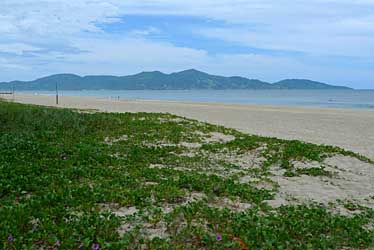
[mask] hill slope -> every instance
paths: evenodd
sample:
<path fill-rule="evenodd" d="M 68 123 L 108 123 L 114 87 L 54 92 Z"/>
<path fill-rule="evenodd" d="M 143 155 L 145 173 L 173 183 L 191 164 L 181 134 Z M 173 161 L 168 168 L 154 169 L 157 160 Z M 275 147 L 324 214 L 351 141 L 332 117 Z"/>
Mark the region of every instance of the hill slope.
<path fill-rule="evenodd" d="M 159 71 L 149 72 L 143 72 L 138 74 L 126 76 L 86 76 L 82 77 L 74 74 L 59 74 L 46 77 L 31 81 L 16 81 L 5 83 L 0 83 L 0 89 L 9 89 L 13 84 L 16 90 L 54 90 L 57 83 L 60 90 L 97 90 L 101 89 L 120 90 L 172 90 L 195 89 L 338 89 L 347 89 L 346 87 L 334 86 L 323 83 L 306 80 L 299 80 L 295 79 L 289 80 L 284 80 L 273 84 L 254 79 L 250 79 L 238 76 L 228 77 L 212 75 L 192 69 L 170 74 L 165 74 Z"/>
<path fill-rule="evenodd" d="M 319 82 L 309 80 L 305 79 L 287 79 L 275 83 L 272 85 L 276 88 L 283 89 L 341 89 L 346 87 L 339 86 L 335 86 Z"/>

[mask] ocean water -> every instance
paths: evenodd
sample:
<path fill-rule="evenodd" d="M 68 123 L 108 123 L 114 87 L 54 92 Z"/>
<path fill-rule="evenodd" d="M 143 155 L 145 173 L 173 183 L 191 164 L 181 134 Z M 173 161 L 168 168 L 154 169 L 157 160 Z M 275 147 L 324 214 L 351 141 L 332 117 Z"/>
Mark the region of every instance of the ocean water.
<path fill-rule="evenodd" d="M 64 96 L 92 96 L 104 98 L 116 98 L 132 100 L 158 100 L 177 101 L 200 102 L 227 103 L 252 104 L 266 105 L 287 106 L 315 107 L 353 109 L 374 109 L 374 90 L 160 90 L 116 90 L 84 90 L 82 91 L 59 91 L 59 95 Z M 22 93 L 34 94 L 55 95 L 54 91 L 30 91 Z"/>

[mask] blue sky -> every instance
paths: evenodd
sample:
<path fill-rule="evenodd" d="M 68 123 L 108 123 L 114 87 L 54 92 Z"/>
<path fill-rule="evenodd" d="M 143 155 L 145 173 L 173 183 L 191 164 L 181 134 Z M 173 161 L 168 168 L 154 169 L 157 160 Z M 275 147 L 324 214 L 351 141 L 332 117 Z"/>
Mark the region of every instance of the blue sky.
<path fill-rule="evenodd" d="M 168 73 L 190 68 L 194 68 L 214 74 L 225 75 L 237 75 L 274 82 L 286 78 L 305 78 L 358 88 L 374 88 L 374 0 L 298 0 L 294 1 L 246 0 L 192 0 L 188 1 L 164 0 L 125 1 L 115 0 L 44 0 L 40 1 L 32 0 L 15 1 L 11 0 L 1 0 L 0 5 L 0 81 L 18 80 L 29 80 L 56 73 L 99 74 L 125 75 L 145 71 L 158 70 Z"/>

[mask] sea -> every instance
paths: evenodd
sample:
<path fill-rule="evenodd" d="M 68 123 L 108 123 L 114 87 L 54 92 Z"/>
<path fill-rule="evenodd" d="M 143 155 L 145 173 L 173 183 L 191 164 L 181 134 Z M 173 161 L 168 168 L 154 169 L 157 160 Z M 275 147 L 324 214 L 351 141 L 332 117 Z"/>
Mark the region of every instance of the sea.
<path fill-rule="evenodd" d="M 59 96 L 90 96 L 104 98 L 134 100 L 152 100 L 175 101 L 218 103 L 251 104 L 263 105 L 313 107 L 324 108 L 359 109 L 374 109 L 374 90 L 93 90 L 71 91 L 63 91 L 59 90 Z M 24 91 L 23 93 L 39 95 L 55 95 L 55 91 Z"/>

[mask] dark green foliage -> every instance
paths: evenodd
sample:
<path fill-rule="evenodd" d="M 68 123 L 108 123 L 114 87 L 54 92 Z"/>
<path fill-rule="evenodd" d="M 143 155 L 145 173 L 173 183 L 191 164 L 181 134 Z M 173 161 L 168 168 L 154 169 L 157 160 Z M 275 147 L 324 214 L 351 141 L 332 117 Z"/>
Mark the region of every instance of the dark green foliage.
<path fill-rule="evenodd" d="M 374 241 L 373 235 L 361 227 L 370 221 L 367 219 L 373 216 L 372 211 L 362 216 L 356 216 L 349 218 L 336 215 L 332 215 L 324 208 L 317 206 L 284 206 L 277 209 L 264 215 L 258 208 L 251 208 L 244 212 L 234 213 L 228 210 L 224 210 L 208 207 L 201 203 L 196 203 L 176 210 L 168 216 L 169 226 L 177 232 L 173 244 L 181 246 L 187 242 L 191 243 L 188 249 L 198 249 L 198 246 L 208 249 L 227 249 L 225 246 L 231 246 L 227 248 L 230 249 L 242 249 L 237 247 L 245 245 L 249 249 L 341 249 L 345 247 L 356 249 L 374 245 Z M 205 239 L 194 233 L 200 226 L 208 228 L 208 232 Z M 192 221 L 202 221 L 205 225 L 194 225 Z M 216 234 L 222 235 L 223 241 L 216 241 Z M 190 231 L 190 235 L 185 233 L 186 229 Z M 215 248 L 210 248 L 212 244 Z"/>
<path fill-rule="evenodd" d="M 275 83 L 273 84 L 274 88 L 283 89 L 350 89 L 347 87 L 329 85 L 324 83 L 309 80 L 305 79 L 287 79 Z"/>

